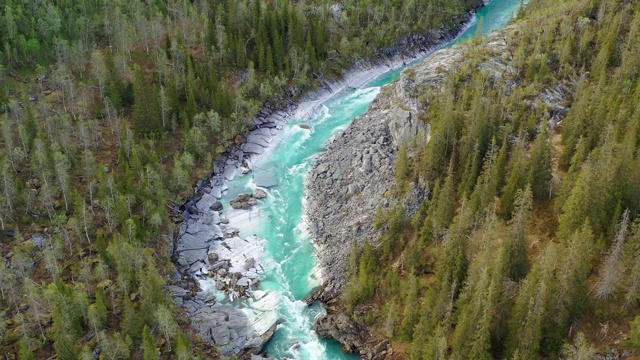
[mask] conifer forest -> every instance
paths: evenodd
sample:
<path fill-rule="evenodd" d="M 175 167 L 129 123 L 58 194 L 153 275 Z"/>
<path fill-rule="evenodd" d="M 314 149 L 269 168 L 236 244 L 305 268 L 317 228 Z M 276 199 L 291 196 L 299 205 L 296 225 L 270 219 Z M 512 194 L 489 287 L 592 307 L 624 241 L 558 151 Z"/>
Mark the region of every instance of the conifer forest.
<path fill-rule="evenodd" d="M 0 358 L 15 360 L 215 359 L 227 357 L 193 331 L 189 316 L 166 289 L 176 281 L 175 241 L 186 202 L 226 150 L 242 144 L 263 107 L 280 108 L 321 86 L 326 79 L 341 79 L 355 64 L 374 61 L 408 37 L 457 27 L 484 3 L 476 0 L 2 0 L 0 8 Z M 478 36 L 463 43 L 463 59 L 446 71 L 441 89 L 418 88 L 420 120 L 430 126 L 429 141 L 416 140 L 399 146 L 389 207 L 379 207 L 373 222 L 380 239 L 353 238 L 343 246 L 351 248 L 345 291 L 331 304 L 349 317 L 361 332 L 377 340 L 388 340 L 394 350 L 386 359 L 640 359 L 640 0 L 530 0 L 497 35 Z M 426 184 L 427 196 L 413 215 L 404 208 L 417 183 Z M 553 91 L 562 94 L 561 106 L 551 110 L 543 99 Z M 401 76 L 413 76 L 411 67 Z"/>

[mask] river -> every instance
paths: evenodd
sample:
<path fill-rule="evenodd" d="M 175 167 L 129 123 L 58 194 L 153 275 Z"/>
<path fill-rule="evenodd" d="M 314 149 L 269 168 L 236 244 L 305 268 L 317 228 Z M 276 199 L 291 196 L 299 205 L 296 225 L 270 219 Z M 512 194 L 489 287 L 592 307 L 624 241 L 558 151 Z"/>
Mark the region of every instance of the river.
<path fill-rule="evenodd" d="M 264 156 L 252 166 L 257 171 L 268 169 L 279 184 L 270 190 L 269 197 L 262 201 L 256 215 L 250 221 L 250 225 L 240 227 L 241 236 L 256 234 L 267 239 L 265 258 L 262 262 L 268 270 L 260 283 L 261 290 L 281 293 L 278 314 L 281 323 L 265 349 L 267 354 L 276 358 L 315 359 L 357 359 L 357 356 L 342 353 L 340 345 L 333 341 L 318 338 L 313 330 L 314 319 L 324 311 L 320 304 L 307 307 L 303 300 L 315 286 L 320 285 L 320 273 L 316 266 L 317 260 L 311 238 L 304 224 L 305 177 L 313 161 L 314 156 L 323 151 L 326 142 L 337 132 L 344 129 L 356 117 L 365 112 L 382 87 L 400 74 L 401 69 L 393 73 L 389 72 L 358 89 L 354 89 L 329 100 L 309 119 L 290 118 L 279 136 L 278 143 L 270 154 Z M 483 34 L 502 27 L 515 15 L 521 0 L 494 0 L 478 11 L 475 22 L 456 40 L 445 46 L 449 46 L 472 37 L 477 33 L 480 22 Z M 255 186 L 252 175 L 248 175 L 230 181 L 228 193 L 222 201 L 226 205 L 239 194 L 250 192 Z M 301 128 L 304 123 L 309 129 Z M 428 57 L 418 61 L 428 61 Z"/>

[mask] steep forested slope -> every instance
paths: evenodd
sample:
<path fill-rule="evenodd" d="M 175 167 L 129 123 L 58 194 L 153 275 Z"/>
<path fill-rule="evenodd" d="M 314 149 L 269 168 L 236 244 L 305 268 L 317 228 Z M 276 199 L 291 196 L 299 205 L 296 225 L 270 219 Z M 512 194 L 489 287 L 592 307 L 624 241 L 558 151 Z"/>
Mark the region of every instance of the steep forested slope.
<path fill-rule="evenodd" d="M 418 90 L 424 120 L 431 126 L 430 141 L 417 138 L 413 143 L 401 145 L 396 166 L 396 186 L 381 203 L 396 204 L 379 210 L 373 226 L 384 230 L 379 241 L 358 240 L 364 246 L 354 248 L 350 260 L 351 274 L 343 302 L 361 328 L 372 330 L 376 338 L 391 337 L 397 356 L 415 359 L 484 359 L 495 358 L 522 359 L 550 358 L 591 359 L 600 354 L 640 354 L 639 280 L 640 210 L 640 106 L 640 4 L 636 1 L 600 0 L 551 1 L 533 0 L 510 26 L 496 34 L 463 45 L 464 60 L 441 72 L 444 82 L 440 87 L 425 86 Z M 429 184 L 430 197 L 411 219 L 404 217 L 410 183 Z M 404 72 L 402 82 L 415 77 L 419 67 Z M 394 83 L 382 98 L 403 86 Z"/>
<path fill-rule="evenodd" d="M 175 207 L 227 146 L 242 141 L 242 134 L 254 124 L 251 120 L 267 100 L 273 108 L 293 99 L 323 76 L 338 76 L 358 59 L 375 58 L 377 49 L 392 47 L 401 36 L 457 27 L 469 11 L 481 4 L 477 0 L 437 1 L 276 1 L 162 0 L 148 1 L 50 0 L 44 1 L 6 0 L 0 6 L 0 228 L 0 345 L 1 353 L 21 359 L 46 358 L 56 353 L 58 359 L 94 358 L 193 358 L 207 348 L 206 356 L 214 356 L 215 348 L 192 346 L 187 321 L 176 308 L 166 290 L 167 281 L 176 276 L 170 258 Z"/>

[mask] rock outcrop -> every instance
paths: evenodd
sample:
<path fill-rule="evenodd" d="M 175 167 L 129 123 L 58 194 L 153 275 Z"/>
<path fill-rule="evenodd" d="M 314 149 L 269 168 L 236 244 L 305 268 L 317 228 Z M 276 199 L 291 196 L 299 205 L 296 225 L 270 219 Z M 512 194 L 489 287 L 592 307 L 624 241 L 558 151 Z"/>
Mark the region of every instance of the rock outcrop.
<path fill-rule="evenodd" d="M 362 345 L 361 331 L 357 325 L 347 316 L 343 314 L 332 314 L 322 316 L 316 319 L 314 326 L 314 328 L 319 337 L 332 338 L 340 342 L 343 346 L 343 351 L 349 353 L 357 352 Z"/>
<path fill-rule="evenodd" d="M 434 53 L 425 61 L 404 71 L 399 80 L 384 87 L 369 109 L 330 141 L 325 152 L 317 158 L 315 166 L 311 170 L 307 182 L 308 192 L 307 213 L 311 232 L 315 239 L 325 283 L 324 290 L 313 296 L 326 301 L 336 298 L 345 288 L 348 259 L 354 239 L 361 244 L 366 238 L 375 244 L 380 234 L 374 230 L 373 221 L 378 207 L 389 208 L 402 201 L 407 217 L 414 215 L 427 195 L 427 186 L 423 180 L 411 184 L 409 194 L 400 199 L 394 190 L 395 182 L 395 165 L 400 144 L 409 144 L 414 141 L 430 141 L 430 126 L 422 120 L 420 115 L 429 110 L 429 104 L 420 103 L 419 96 L 427 99 L 441 91 L 449 73 L 463 62 L 467 45 L 459 45 Z M 317 320 L 316 331 L 323 336 L 333 337 L 349 349 L 358 348 L 364 359 L 383 358 L 376 354 L 391 352 L 390 345 L 381 343 L 372 345 L 372 339 L 356 331 L 357 326 L 342 314 L 330 314 Z M 519 86 L 510 65 L 511 58 L 502 31 L 487 36 L 485 60 L 478 66 L 488 74 L 488 81 L 502 81 L 508 92 Z M 570 84 L 559 84 L 551 88 L 545 89 L 528 105 L 532 108 L 543 107 L 547 114 L 547 125 L 550 130 L 560 123 L 570 110 L 565 107 L 565 98 L 572 92 Z M 507 27 L 503 31 L 513 30 Z"/>
<path fill-rule="evenodd" d="M 454 48 L 439 51 L 429 57 L 428 61 L 419 64 L 404 72 L 400 80 L 385 87 L 366 113 L 355 119 L 343 132 L 338 134 L 330 141 L 325 152 L 319 156 L 308 178 L 308 202 L 307 211 L 311 230 L 319 250 L 320 261 L 327 284 L 323 298 L 328 299 L 342 292 L 346 284 L 347 261 L 354 239 L 362 243 L 367 238 L 375 243 L 379 234 L 373 229 L 373 219 L 378 207 L 389 208 L 395 199 L 389 194 L 395 183 L 395 165 L 400 144 L 408 144 L 415 140 L 429 141 L 430 126 L 419 118 L 423 111 L 417 97 L 425 91 L 439 92 L 448 69 L 462 60 L 462 49 Z M 418 210 L 420 204 L 427 194 L 423 186 L 412 183 L 405 210 L 409 217 Z"/>
<path fill-rule="evenodd" d="M 382 360 L 394 354 L 389 340 L 367 342 L 366 336 L 363 336 L 364 332 L 356 323 L 347 316 L 343 314 L 329 314 L 317 318 L 315 323 L 314 328 L 319 337 L 332 338 L 340 342 L 343 346 L 342 351 L 349 353 L 356 353 L 360 355 L 362 360 Z"/>

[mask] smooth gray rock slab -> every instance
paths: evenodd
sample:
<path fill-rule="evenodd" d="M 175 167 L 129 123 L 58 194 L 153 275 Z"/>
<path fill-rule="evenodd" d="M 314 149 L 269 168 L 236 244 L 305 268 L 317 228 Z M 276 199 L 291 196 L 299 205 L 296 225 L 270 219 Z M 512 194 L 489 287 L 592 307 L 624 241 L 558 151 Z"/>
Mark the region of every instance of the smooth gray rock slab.
<path fill-rule="evenodd" d="M 189 293 L 189 291 L 178 286 L 173 285 L 169 285 L 168 288 L 170 292 L 174 297 L 178 297 L 182 298 L 186 297 Z"/>
<path fill-rule="evenodd" d="M 225 167 L 224 176 L 226 180 L 230 181 L 234 179 L 238 171 L 238 169 L 235 164 L 230 164 Z"/>
<path fill-rule="evenodd" d="M 184 234 L 179 241 L 177 249 L 178 251 L 195 250 L 207 249 L 209 240 L 212 240 L 207 236 L 203 233 L 195 235 L 188 234 Z"/>
<path fill-rule="evenodd" d="M 247 137 L 246 142 L 256 144 L 262 147 L 266 147 L 269 146 L 269 142 L 265 140 L 262 136 L 256 134 L 252 134 Z"/>
<path fill-rule="evenodd" d="M 278 185 L 278 183 L 275 177 L 274 173 L 267 171 L 255 171 L 254 174 L 254 183 L 259 187 L 266 188 L 270 188 L 274 187 Z"/>
<path fill-rule="evenodd" d="M 207 258 L 207 253 L 208 253 L 207 249 L 203 249 L 199 250 L 189 250 L 181 251 L 179 255 L 179 257 L 185 260 L 188 265 L 191 265 L 199 261 L 205 261 L 203 260 Z"/>
<path fill-rule="evenodd" d="M 246 153 L 251 154 L 255 154 L 259 155 L 264 153 L 265 149 L 265 148 L 257 144 L 253 143 L 245 143 L 243 146 L 243 151 Z"/>

